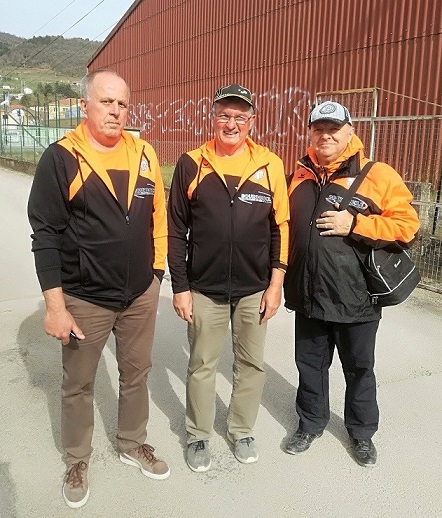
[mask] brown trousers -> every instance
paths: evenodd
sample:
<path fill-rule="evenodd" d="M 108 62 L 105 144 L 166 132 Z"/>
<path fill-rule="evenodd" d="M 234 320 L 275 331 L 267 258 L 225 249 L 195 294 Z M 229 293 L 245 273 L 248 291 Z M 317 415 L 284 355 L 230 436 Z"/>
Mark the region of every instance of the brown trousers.
<path fill-rule="evenodd" d="M 120 451 L 126 452 L 144 443 L 147 435 L 146 429 L 149 413 L 149 398 L 146 380 L 151 367 L 151 356 L 160 286 L 159 280 L 155 277 L 147 291 L 133 301 L 127 308 L 102 307 L 65 294 L 66 307 L 84 333 L 86 338 L 82 340 L 71 339 L 70 343 L 62 348 L 63 377 L 62 386 L 62 421 L 61 425 L 62 441 L 66 454 L 66 461 L 68 465 L 81 461 L 88 463 L 92 450 L 91 444 L 94 425 L 94 384 L 98 365 L 102 352 L 111 332 L 116 336 L 116 357 L 119 373 L 119 391 L 117 443 Z"/>

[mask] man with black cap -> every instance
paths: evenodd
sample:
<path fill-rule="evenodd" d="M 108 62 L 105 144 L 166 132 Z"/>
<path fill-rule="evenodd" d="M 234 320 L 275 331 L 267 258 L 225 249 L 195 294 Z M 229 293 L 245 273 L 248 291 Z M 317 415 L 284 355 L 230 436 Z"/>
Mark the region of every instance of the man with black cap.
<path fill-rule="evenodd" d="M 372 438 L 378 428 L 379 413 L 376 397 L 376 381 L 374 371 L 374 355 L 376 334 L 381 316 L 381 308 L 371 303 L 361 268 L 354 247 L 405 248 L 410 246 L 419 227 L 417 214 L 410 204 L 412 196 L 397 172 L 385 163 L 375 162 L 346 210 L 339 211 L 339 203 L 358 174 L 369 161 L 365 156 L 361 140 L 356 136 L 348 109 L 337 102 L 327 101 L 314 108 L 309 117 L 309 133 L 311 144 L 306 155 L 297 163 L 300 167 L 292 176 L 288 191 L 291 211 L 290 228 L 289 263 L 284 284 L 285 306 L 295 312 L 295 360 L 300 375 L 295 407 L 299 416 L 299 427 L 289 440 L 286 449 L 289 454 L 301 454 L 309 448 L 313 440 L 321 436 L 330 418 L 329 399 L 329 370 L 336 345 L 342 366 L 346 383 L 344 420 L 355 459 L 363 467 L 372 467 L 376 464 L 377 454 Z"/>
<path fill-rule="evenodd" d="M 282 161 L 266 148 L 255 143 L 249 136 L 255 121 L 255 110 L 251 92 L 237 83 L 218 89 L 215 95 L 212 108 L 214 138 L 200 147 L 181 156 L 176 166 L 170 190 L 168 210 L 169 232 L 169 264 L 174 295 L 173 302 L 177 315 L 188 323 L 188 336 L 190 348 L 186 393 L 187 462 L 191 470 L 198 472 L 208 471 L 211 464 L 209 445 L 215 415 L 216 373 L 222 347 L 230 322 L 234 356 L 232 393 L 227 418 L 227 436 L 233 445 L 235 456 L 239 462 L 249 463 L 258 461 L 258 451 L 253 433 L 265 379 L 263 354 L 267 322 L 279 308 L 288 251 L 288 199 Z"/>

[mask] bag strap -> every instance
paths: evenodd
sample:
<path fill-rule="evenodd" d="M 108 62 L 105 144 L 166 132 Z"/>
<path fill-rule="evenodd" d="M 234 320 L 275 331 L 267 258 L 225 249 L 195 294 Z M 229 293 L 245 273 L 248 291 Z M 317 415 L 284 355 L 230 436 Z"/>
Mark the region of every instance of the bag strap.
<path fill-rule="evenodd" d="M 356 192 L 358 188 L 374 164 L 374 161 L 368 161 L 365 165 L 360 172 L 355 178 L 352 184 L 347 191 L 343 197 L 340 204 L 340 211 L 345 210 L 348 206 L 352 198 Z"/>

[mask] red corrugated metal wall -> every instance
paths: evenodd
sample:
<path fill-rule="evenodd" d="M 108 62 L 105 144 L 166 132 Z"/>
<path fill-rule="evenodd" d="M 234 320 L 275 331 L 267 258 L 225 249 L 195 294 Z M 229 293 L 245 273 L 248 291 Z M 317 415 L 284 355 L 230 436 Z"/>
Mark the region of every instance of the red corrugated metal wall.
<path fill-rule="evenodd" d="M 113 67 L 128 81 L 132 90 L 130 124 L 142 128 L 142 136 L 155 144 L 162 162 L 174 162 L 181 152 L 196 146 L 211 136 L 210 106 L 212 96 L 218 87 L 234 81 L 249 87 L 255 94 L 258 116 L 254 138 L 278 152 L 284 161 L 288 172 L 292 170 L 296 159 L 304 153 L 307 143 L 305 123 L 317 93 L 374 87 L 378 89 L 378 116 L 442 115 L 442 39 L 442 2 L 433 0 L 333 0 L 290 1 L 286 0 L 226 0 L 222 3 L 212 0 L 141 0 L 92 60 L 89 69 Z M 358 104 L 356 116 L 370 116 L 371 100 L 366 96 Z M 388 150 L 380 154 L 388 162 Z"/>

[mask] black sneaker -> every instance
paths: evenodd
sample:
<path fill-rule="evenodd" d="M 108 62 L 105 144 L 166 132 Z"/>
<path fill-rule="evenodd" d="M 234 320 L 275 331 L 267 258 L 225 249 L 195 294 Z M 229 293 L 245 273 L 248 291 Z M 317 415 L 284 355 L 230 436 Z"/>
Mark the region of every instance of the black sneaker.
<path fill-rule="evenodd" d="M 299 454 L 305 452 L 310 446 L 314 439 L 318 438 L 322 436 L 322 432 L 318 434 L 310 434 L 298 429 L 292 436 L 289 440 L 286 446 L 286 452 L 290 454 Z"/>
<path fill-rule="evenodd" d="M 371 439 L 360 439 L 350 438 L 353 452 L 355 459 L 358 463 L 360 465 L 364 467 L 374 467 L 376 463 L 377 459 L 377 452 L 375 447 Z"/>
<path fill-rule="evenodd" d="M 211 464 L 211 460 L 209 448 L 209 440 L 200 440 L 191 443 L 188 445 L 187 454 L 187 463 L 190 469 L 195 472 L 204 472 L 210 469 Z"/>

